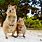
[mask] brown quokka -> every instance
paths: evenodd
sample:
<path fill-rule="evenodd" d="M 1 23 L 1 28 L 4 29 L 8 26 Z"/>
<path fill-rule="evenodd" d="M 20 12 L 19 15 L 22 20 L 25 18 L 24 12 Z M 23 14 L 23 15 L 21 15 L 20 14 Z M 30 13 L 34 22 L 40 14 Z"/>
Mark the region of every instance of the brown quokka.
<path fill-rule="evenodd" d="M 3 24 L 3 30 L 5 34 L 6 40 L 8 38 L 7 33 L 12 33 L 12 35 L 13 37 L 16 30 L 17 22 L 16 8 L 18 7 L 16 5 L 12 6 L 13 5 L 8 5 L 8 8 L 6 12 L 7 16 L 6 19 Z"/>
<path fill-rule="evenodd" d="M 24 23 L 24 19 L 20 17 L 18 21 L 17 27 L 18 33 L 17 34 L 19 37 L 19 34 L 23 34 L 24 39 L 25 37 L 26 27 Z"/>

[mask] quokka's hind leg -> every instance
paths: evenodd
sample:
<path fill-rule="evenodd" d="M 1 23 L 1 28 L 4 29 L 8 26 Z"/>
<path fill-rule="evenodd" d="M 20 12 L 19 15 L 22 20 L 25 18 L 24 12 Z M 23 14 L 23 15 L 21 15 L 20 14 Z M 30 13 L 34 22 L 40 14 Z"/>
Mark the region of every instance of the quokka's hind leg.
<path fill-rule="evenodd" d="M 19 35 L 18 36 L 19 32 L 17 31 L 17 38 Z"/>
<path fill-rule="evenodd" d="M 12 37 L 16 37 L 15 38 L 18 36 L 14 36 L 15 31 L 13 32 L 12 33 Z"/>
<path fill-rule="evenodd" d="M 12 32 L 12 37 L 14 37 L 14 32 Z"/>
<path fill-rule="evenodd" d="M 6 32 L 5 34 L 5 38 L 8 39 L 7 34 Z"/>
<path fill-rule="evenodd" d="M 24 31 L 23 36 L 25 39 L 25 33 Z"/>

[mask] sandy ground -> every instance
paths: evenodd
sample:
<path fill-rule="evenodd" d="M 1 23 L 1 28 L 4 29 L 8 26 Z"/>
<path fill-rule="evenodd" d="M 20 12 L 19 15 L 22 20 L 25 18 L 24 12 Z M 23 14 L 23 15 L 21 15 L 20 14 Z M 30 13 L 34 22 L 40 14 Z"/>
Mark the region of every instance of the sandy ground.
<path fill-rule="evenodd" d="M 0 27 L 0 42 L 42 42 L 42 30 L 26 30 L 26 36 L 25 34 L 26 37 L 25 38 L 21 37 L 13 38 L 15 37 L 10 37 L 7 39 L 5 39 L 5 36 L 3 32 L 2 27 Z"/>

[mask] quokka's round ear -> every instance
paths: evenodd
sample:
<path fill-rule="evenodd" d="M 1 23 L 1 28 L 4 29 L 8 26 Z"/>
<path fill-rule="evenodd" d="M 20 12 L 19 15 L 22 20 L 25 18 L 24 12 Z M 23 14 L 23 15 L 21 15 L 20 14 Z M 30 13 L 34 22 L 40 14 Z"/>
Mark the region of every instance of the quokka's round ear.
<path fill-rule="evenodd" d="M 24 21 L 24 18 L 23 19 Z"/>
<path fill-rule="evenodd" d="M 18 6 L 14 5 L 14 8 L 17 9 L 17 7 Z"/>
<path fill-rule="evenodd" d="M 23 21 L 25 21 L 25 19 L 23 17 Z"/>

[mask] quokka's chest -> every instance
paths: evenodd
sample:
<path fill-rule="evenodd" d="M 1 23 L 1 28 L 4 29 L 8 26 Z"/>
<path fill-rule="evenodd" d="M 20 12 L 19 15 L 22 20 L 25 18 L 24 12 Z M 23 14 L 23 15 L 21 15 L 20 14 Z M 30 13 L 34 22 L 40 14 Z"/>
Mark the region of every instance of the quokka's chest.
<path fill-rule="evenodd" d="M 13 32 L 14 31 L 14 27 L 12 26 L 8 26 L 8 32 Z"/>

